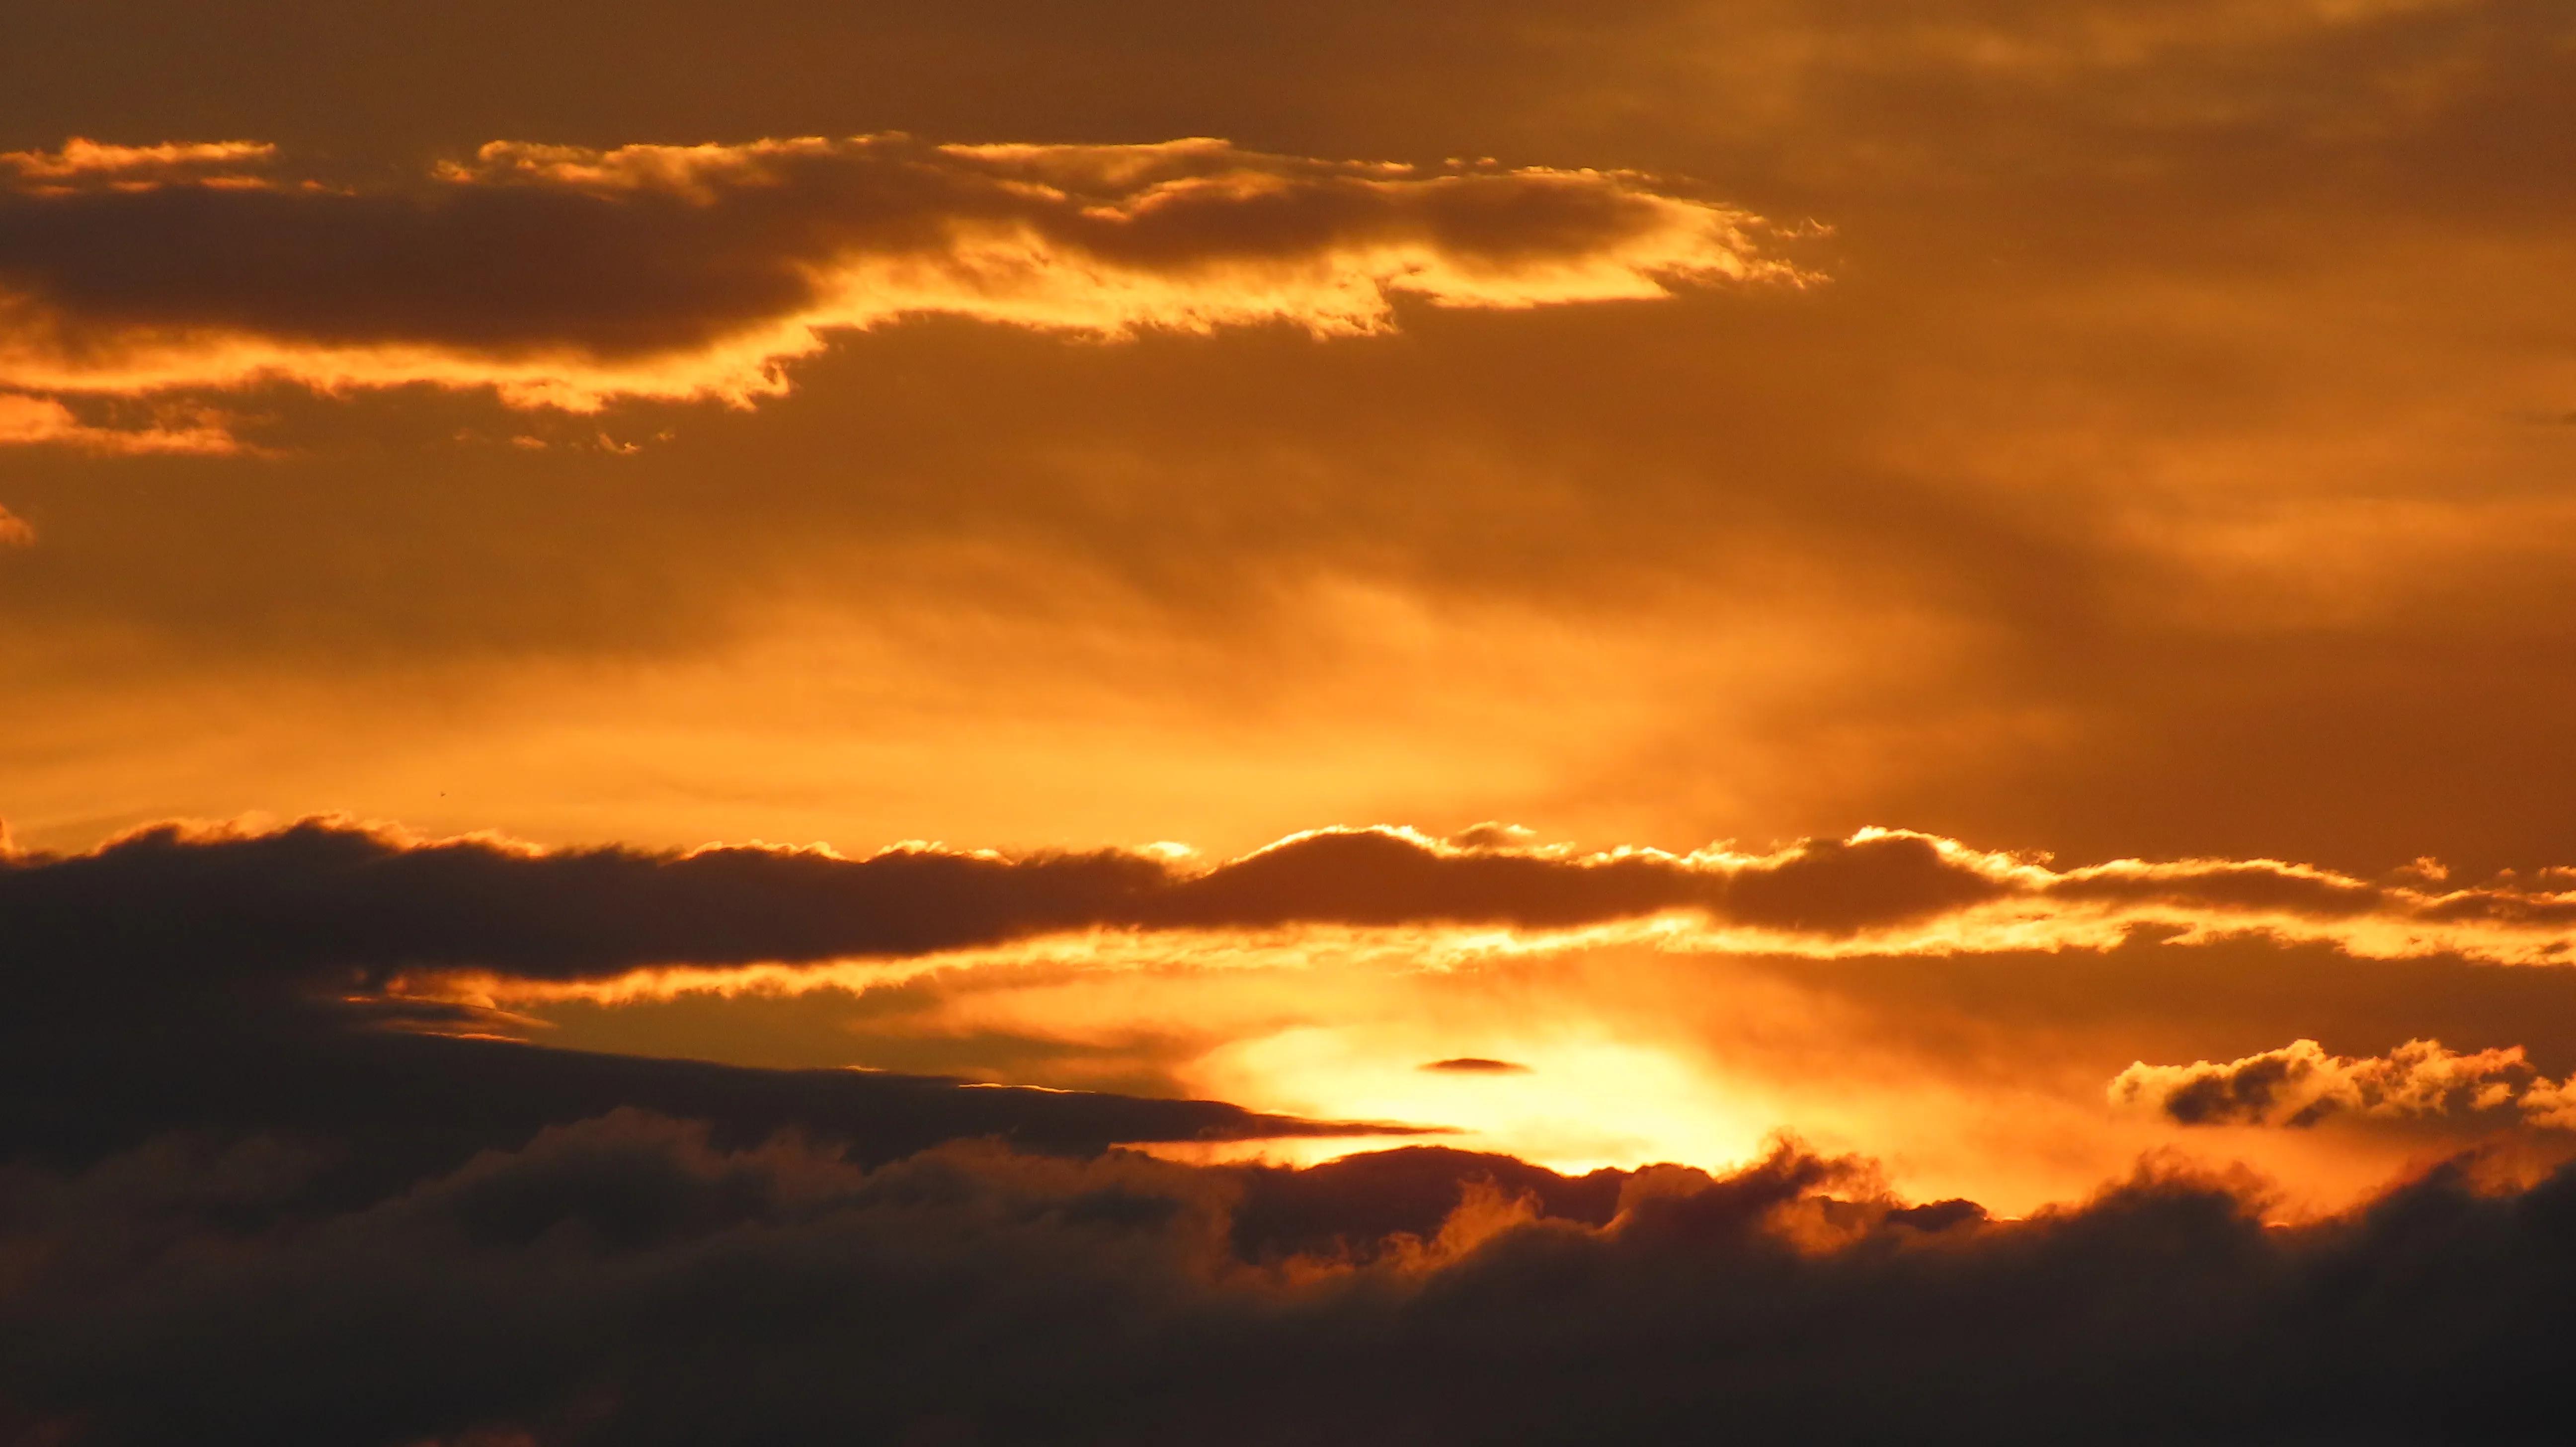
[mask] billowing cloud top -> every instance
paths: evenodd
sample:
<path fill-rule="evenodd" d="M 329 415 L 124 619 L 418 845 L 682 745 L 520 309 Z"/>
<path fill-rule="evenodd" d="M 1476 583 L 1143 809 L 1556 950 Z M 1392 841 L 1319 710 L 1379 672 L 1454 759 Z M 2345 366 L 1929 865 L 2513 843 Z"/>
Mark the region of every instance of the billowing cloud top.
<path fill-rule="evenodd" d="M 495 388 L 506 401 L 588 410 L 615 396 L 747 398 L 781 389 L 780 363 L 818 348 L 826 331 L 933 313 L 1098 336 L 1280 322 L 1327 337 L 1387 329 L 1396 297 L 1483 308 L 1658 297 L 1675 284 L 1800 274 L 1754 252 L 1755 217 L 1618 172 L 1330 162 L 1256 153 L 1204 138 L 1149 145 L 932 145 L 899 135 L 605 149 L 495 142 L 406 188 L 352 190 L 286 174 L 268 148 L 246 142 L 121 148 L 76 140 L 59 151 L 0 155 L 0 387 L 57 395 L 218 388 L 274 378 L 326 388 L 414 383 Z"/>
<path fill-rule="evenodd" d="M 2353 1058 L 2329 1054 L 2316 1040 L 2302 1039 L 2284 1047 L 2225 1062 L 2200 1061 L 2184 1067 L 2134 1063 L 2111 1082 L 2107 1094 L 2114 1105 L 2143 1107 L 2184 1125 L 2267 1125 L 2309 1127 L 2339 1113 L 2395 1120 L 2477 1116 L 2482 1113 L 2513 1111 L 2536 1125 L 2576 1129 L 2576 1079 L 2555 1082 L 2537 1072 L 2520 1046 L 2462 1053 L 2431 1040 L 2409 1040 L 2386 1056 Z"/>
<path fill-rule="evenodd" d="M 1724 1176 L 1671 1166 L 1566 1178 L 1504 1159 L 1428 1150 L 1381 1154 L 1302 1173 L 1182 1168 L 1129 1155 L 1063 1161 L 959 1144 L 872 1169 L 795 1141 L 720 1150 L 702 1129 L 631 1111 L 537 1135 L 354 1201 L 334 1200 L 320 1153 L 272 1140 L 134 1151 L 81 1173 L 19 1168 L 5 1178 L 22 1202 L 0 1235 L 29 1265 L 0 1328 L 0 1387 L 51 1440 L 141 1444 L 202 1442 L 209 1421 L 284 1443 L 817 1441 L 866 1422 L 886 1441 L 1189 1443 L 1236 1437 L 1250 1419 L 1280 1442 L 1557 1444 L 1688 1439 L 1723 1421 L 1753 1435 L 1835 1443 L 1929 1440 L 1991 1442 L 2549 1441 L 2560 1409 L 2550 1368 L 2570 1323 L 2572 1172 L 2498 1199 L 2456 1166 L 2393 1190 L 2363 1213 L 2285 1228 L 2266 1225 L 2240 1186 L 2195 1175 L 2142 1173 L 2081 1206 L 2000 1222 L 1964 1199 L 1907 1205 L 1876 1187 L 1861 1164 L 1786 1149 Z"/>

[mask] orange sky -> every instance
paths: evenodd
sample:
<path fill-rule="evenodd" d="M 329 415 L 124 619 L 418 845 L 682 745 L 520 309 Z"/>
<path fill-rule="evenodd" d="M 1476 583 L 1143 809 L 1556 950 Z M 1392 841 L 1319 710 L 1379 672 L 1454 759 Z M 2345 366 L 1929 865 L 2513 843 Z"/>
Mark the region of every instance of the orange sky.
<path fill-rule="evenodd" d="M 1897 1191 L 2030 1212 L 2171 1149 L 2269 1174 L 2287 1212 L 2341 1204 L 2467 1141 L 2576 1141 L 2576 873 L 2576 215 L 2576 26 L 2544 0 L 1702 5 L 1193 7 L 456 6 L 411 17 L 258 4 L 259 28 L 163 6 L 111 35 L 67 0 L 39 0 L 0 56 L 0 807 L 22 858 L 81 856 L 156 821 L 352 820 L 416 844 L 484 831 L 540 849 L 824 844 L 855 861 L 907 840 L 1009 856 L 1124 849 L 1193 877 L 1309 829 L 1403 827 L 1427 850 L 1560 861 L 1657 850 L 1724 872 L 1892 828 L 2020 885 L 1988 914 L 1908 904 L 1894 875 L 1834 885 L 1857 925 L 1608 906 L 1564 928 L 1447 908 L 1391 877 L 1369 910 L 1181 922 L 1092 917 L 936 948 L 660 956 L 700 974 L 563 979 L 443 958 L 401 987 L 514 1012 L 506 1028 L 561 1045 L 772 1066 L 860 1066 L 1429 1126 L 1554 1167 L 1741 1164 L 1778 1131 L 1880 1160 Z M 2155 880 L 2116 907 L 2041 879 Z"/>

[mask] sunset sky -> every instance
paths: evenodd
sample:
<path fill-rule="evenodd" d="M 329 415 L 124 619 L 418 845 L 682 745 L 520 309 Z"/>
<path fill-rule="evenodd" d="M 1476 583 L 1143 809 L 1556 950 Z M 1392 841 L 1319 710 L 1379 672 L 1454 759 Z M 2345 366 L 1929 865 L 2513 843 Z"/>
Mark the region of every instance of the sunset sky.
<path fill-rule="evenodd" d="M 1789 0 L 1185 5 L 1166 0 L 454 4 L 15 0 L 0 27 L 0 980 L 0 1442 L 368 1444 L 1665 1441 L 1707 1419 L 1822 1441 L 2543 1441 L 2534 1354 L 2575 1334 L 2576 833 L 2576 12 L 2559 0 Z"/>

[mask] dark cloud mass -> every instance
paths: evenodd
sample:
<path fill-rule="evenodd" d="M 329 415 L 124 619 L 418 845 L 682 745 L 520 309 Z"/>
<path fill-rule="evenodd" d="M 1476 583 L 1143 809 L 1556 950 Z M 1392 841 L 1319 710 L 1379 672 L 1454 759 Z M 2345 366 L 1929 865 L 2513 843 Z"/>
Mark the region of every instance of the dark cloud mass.
<path fill-rule="evenodd" d="M 530 1022 L 473 1004 L 377 994 L 395 971 L 472 963 L 534 978 L 577 978 L 660 959 L 808 958 L 853 948 L 909 954 L 1059 926 L 1129 892 L 1145 861 L 1126 856 L 1076 857 L 1023 868 L 969 855 L 901 851 L 864 862 L 755 850 L 660 858 L 611 850 L 559 859 L 478 841 L 414 849 L 381 834 L 311 825 L 220 842 L 158 831 L 65 876 L 20 858 L 0 867 L 0 982 L 13 1004 L 0 1026 L 0 1143 L 46 1159 L 89 1160 L 168 1130 L 277 1131 L 334 1142 L 336 1180 L 379 1183 L 624 1106 L 705 1122 L 732 1143 L 791 1129 L 874 1161 L 956 1138 L 992 1136 L 1042 1150 L 1097 1152 L 1114 1143 L 1413 1133 L 1404 1123 L 1310 1121 L 1250 1112 L 1223 1103 L 974 1086 L 947 1079 L 840 1070 L 773 1071 L 542 1048 L 505 1038 Z"/>
<path fill-rule="evenodd" d="M 1203 928 L 1319 923 L 1398 925 L 1449 922 L 1563 927 L 1681 908 L 1721 908 L 1731 878 L 1658 855 L 1573 864 L 1525 854 L 1446 851 L 1398 833 L 1341 830 L 1307 835 L 1200 874 L 1147 856 L 1112 851 L 1011 858 L 911 847 L 857 860 L 803 850 L 717 849 L 670 855 L 618 849 L 543 853 L 475 839 L 423 844 L 357 826 L 312 820 L 271 834 L 193 834 L 174 827 L 144 831 L 85 856 L 24 858 L 0 867 L 0 916 L 33 960 L 88 958 L 97 969 L 125 962 L 205 961 L 204 969 L 316 980 L 335 970 L 350 986 L 371 986 L 404 969 L 477 968 L 536 978 L 595 978 L 649 965 L 811 961 L 846 955 L 911 955 L 1092 926 Z M 1823 864 L 1797 854 L 1775 872 L 1747 871 L 1750 920 L 1800 920 L 1827 931 L 1905 917 L 1925 906 L 1921 841 L 1893 840 L 1886 847 L 1821 845 Z M 1893 855 L 1896 898 L 1880 899 L 1870 887 L 1868 862 Z M 1951 881 L 1949 897 L 1974 896 L 1976 882 Z"/>
<path fill-rule="evenodd" d="M 82 1172 L 8 1171 L 0 1394 L 27 1440 L 115 1443 L 689 1442 L 693 1441 L 1587 1443 L 1743 1434 L 1828 1442 L 2542 1442 L 2557 1430 L 2554 1356 L 2576 1321 L 2576 1177 L 2497 1194 L 2447 1166 L 2343 1218 L 2268 1228 L 2224 1181 L 2148 1172 L 2084 1205 L 2003 1223 L 1960 1201 L 1910 1207 L 1876 1192 L 1859 1166 L 1787 1150 L 1726 1177 L 1669 1167 L 1568 1179 L 1496 1158 L 1407 1151 L 1304 1172 L 1171 1166 L 1127 1155 L 1066 1161 L 956 1145 L 869 1170 L 793 1141 L 728 1152 L 695 1127 L 628 1112 L 539 1136 L 365 1203 L 320 1209 L 304 1197 L 310 1154 L 269 1139 L 172 1138 Z"/>

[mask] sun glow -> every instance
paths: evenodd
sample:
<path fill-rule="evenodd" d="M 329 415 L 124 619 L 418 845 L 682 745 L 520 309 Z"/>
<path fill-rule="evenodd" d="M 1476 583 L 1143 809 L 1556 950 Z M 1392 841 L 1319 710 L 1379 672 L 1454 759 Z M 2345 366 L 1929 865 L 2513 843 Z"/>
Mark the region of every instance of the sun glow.
<path fill-rule="evenodd" d="M 1263 1102 L 1266 1109 L 1331 1118 L 1435 1123 L 1457 1133 L 1438 1142 L 1462 1149 L 1500 1151 L 1568 1173 L 1669 1161 L 1716 1169 L 1756 1158 L 1778 1123 L 1730 1090 L 1718 1065 L 1651 1044 L 1610 1039 L 1596 1024 L 1518 1032 L 1472 1042 L 1527 1068 L 1515 1073 L 1455 1073 L 1424 1069 L 1429 1032 L 1385 1026 L 1374 1029 L 1317 1025 L 1229 1044 L 1191 1063 L 1182 1074 L 1192 1087 L 1215 1098 Z"/>

